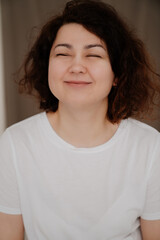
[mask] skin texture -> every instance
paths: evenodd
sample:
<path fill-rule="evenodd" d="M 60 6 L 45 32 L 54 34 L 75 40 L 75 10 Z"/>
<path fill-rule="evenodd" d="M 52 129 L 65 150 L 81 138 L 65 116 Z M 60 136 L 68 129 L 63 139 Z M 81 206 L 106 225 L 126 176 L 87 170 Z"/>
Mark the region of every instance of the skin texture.
<path fill-rule="evenodd" d="M 141 222 L 141 228 L 143 240 L 159 240 L 160 238 L 160 220 L 153 220 L 155 221 L 145 220 L 141 219 L 140 224 Z"/>
<path fill-rule="evenodd" d="M 23 240 L 24 238 L 24 230 L 22 216 L 20 215 L 12 215 L 8 214 L 0 213 L 0 240 Z"/>

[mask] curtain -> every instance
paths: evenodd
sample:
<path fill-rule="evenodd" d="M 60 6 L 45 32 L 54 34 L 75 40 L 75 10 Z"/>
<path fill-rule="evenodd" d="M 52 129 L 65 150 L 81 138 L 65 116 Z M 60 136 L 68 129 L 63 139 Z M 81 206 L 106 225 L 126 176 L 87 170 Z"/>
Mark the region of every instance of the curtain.
<path fill-rule="evenodd" d="M 2 29 L 3 55 L 3 78 L 1 75 L 1 91 L 5 97 L 6 106 L 1 98 L 0 110 L 1 118 L 6 112 L 5 124 L 2 124 L 3 128 L 39 112 L 37 102 L 32 97 L 20 95 L 17 90 L 17 86 L 14 81 L 15 79 L 15 73 L 23 61 L 24 57 L 40 27 L 52 15 L 60 11 L 63 7 L 66 0 L 24 0 L 26 1 L 18 0 L 1 0 L 2 10 Z M 106 2 L 115 7 L 129 25 L 135 29 L 139 36 L 145 43 L 149 52 L 154 60 L 158 72 L 160 73 L 160 31 L 160 0 L 106 0 Z M 146 117 L 146 122 L 160 130 L 160 121 L 151 121 Z M 160 117 L 159 109 L 155 109 L 156 113 L 160 120 Z M 3 85 L 2 82 L 2 77 L 3 79 Z"/>

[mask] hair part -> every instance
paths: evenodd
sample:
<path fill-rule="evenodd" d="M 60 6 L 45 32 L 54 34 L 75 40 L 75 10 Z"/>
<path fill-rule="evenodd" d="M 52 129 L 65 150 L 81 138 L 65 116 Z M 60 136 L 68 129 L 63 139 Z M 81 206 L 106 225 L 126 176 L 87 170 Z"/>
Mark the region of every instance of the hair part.
<path fill-rule="evenodd" d="M 139 117 L 144 112 L 148 111 L 150 107 L 154 102 L 155 95 L 160 93 L 159 81 L 156 81 L 160 76 L 153 71 L 151 64 L 143 43 L 128 27 L 124 21 L 120 17 L 113 7 L 98 0 L 74 0 L 67 3 L 63 12 L 57 16 L 54 17 L 44 25 L 39 35 L 28 54 L 23 65 L 24 73 L 23 77 L 18 81 L 21 92 L 26 92 L 30 94 L 36 93 L 39 99 L 40 109 L 56 112 L 58 108 L 58 100 L 50 91 L 48 83 L 48 68 L 50 51 L 58 31 L 63 24 L 76 23 L 80 24 L 85 28 L 96 35 L 106 43 L 112 68 L 113 71 L 117 80 L 116 86 L 113 86 L 108 97 L 108 107 L 107 118 L 113 123 L 119 122 L 121 120 L 130 117 Z"/>

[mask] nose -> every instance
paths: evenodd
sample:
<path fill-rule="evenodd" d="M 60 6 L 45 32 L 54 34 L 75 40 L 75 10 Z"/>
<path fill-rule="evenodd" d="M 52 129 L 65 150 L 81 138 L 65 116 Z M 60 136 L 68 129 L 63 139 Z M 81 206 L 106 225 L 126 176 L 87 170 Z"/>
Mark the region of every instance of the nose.
<path fill-rule="evenodd" d="M 70 67 L 69 70 L 70 73 L 76 73 L 77 74 L 82 73 L 80 74 L 84 73 L 82 74 L 86 73 L 87 69 L 86 71 L 86 67 L 83 61 L 80 57 L 75 57 L 72 62 Z"/>

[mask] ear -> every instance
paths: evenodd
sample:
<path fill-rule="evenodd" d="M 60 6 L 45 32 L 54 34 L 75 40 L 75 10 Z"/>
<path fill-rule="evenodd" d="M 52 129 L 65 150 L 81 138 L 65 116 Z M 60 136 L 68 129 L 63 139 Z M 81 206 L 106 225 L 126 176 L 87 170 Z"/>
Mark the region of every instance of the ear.
<path fill-rule="evenodd" d="M 113 83 L 113 87 L 116 87 L 118 82 L 118 78 L 114 78 Z"/>

